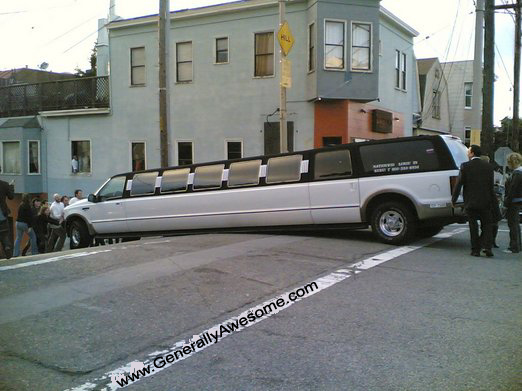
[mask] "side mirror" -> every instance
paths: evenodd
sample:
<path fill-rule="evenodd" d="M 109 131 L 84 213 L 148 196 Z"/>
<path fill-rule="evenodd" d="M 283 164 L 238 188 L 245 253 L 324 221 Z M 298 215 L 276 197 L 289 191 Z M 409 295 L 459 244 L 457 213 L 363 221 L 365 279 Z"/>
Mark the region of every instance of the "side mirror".
<path fill-rule="evenodd" d="M 93 194 L 89 194 L 88 197 L 88 201 L 92 203 L 96 203 L 97 201 L 97 197 Z"/>

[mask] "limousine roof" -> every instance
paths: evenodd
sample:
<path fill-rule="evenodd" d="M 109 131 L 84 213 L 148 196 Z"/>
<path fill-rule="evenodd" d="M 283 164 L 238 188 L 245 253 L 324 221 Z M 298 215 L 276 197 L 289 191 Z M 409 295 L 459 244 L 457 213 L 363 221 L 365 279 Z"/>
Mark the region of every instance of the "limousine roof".
<path fill-rule="evenodd" d="M 237 159 L 227 159 L 196 163 L 189 165 L 178 166 L 158 167 L 144 170 L 134 171 L 130 171 L 113 175 L 111 178 L 133 174 L 168 170 L 182 168 L 189 168 L 217 164 L 224 164 L 228 162 L 236 162 L 260 159 L 265 159 L 273 157 L 286 156 L 297 154 L 305 154 L 314 153 L 320 151 L 324 151 L 349 148 L 356 148 L 363 145 L 369 145 L 384 144 L 409 141 L 414 140 L 436 140 L 449 139 L 457 141 L 462 141 L 458 137 L 451 135 L 419 135 L 417 136 L 402 137 L 378 140 L 371 140 L 359 142 L 354 142 L 317 148 L 303 150 L 276 154 L 251 156 Z"/>

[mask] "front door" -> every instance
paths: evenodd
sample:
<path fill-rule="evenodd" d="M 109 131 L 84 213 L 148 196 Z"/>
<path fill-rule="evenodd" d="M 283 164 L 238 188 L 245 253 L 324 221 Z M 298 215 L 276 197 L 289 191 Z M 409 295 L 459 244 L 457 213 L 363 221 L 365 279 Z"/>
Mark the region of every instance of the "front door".
<path fill-rule="evenodd" d="M 97 202 L 90 207 L 91 221 L 94 228 L 97 233 L 102 234 L 128 232 L 123 194 L 125 187 L 126 179 L 125 175 L 113 178 L 103 186 L 97 194 Z"/>

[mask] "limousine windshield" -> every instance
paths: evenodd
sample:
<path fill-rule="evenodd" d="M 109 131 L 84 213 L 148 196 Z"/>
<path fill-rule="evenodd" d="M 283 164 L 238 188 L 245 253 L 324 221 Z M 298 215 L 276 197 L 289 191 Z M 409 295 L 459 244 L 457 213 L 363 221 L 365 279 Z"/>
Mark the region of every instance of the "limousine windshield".
<path fill-rule="evenodd" d="M 391 140 L 349 144 L 274 156 L 265 156 L 125 173 L 111 178 L 81 206 L 74 204 L 66 209 L 67 224 L 73 246 L 82 247 L 90 243 L 92 237 L 129 237 L 193 231 L 282 229 L 310 227 L 316 229 L 371 227 L 378 238 L 384 242 L 398 244 L 412 239 L 414 233 L 428 235 L 436 233 L 446 224 L 463 219 L 451 206 L 451 180 L 458 175 L 458 168 L 464 160 L 466 148 L 456 137 L 421 136 Z"/>

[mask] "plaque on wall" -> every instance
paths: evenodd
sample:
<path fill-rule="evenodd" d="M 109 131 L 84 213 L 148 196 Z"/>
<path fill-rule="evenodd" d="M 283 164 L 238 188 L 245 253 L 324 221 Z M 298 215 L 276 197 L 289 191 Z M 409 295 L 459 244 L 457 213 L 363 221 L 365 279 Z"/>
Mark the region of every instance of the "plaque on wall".
<path fill-rule="evenodd" d="M 372 110 L 372 111 L 372 131 L 382 133 L 392 133 L 393 127 L 393 113 L 385 111 L 376 109 Z"/>

